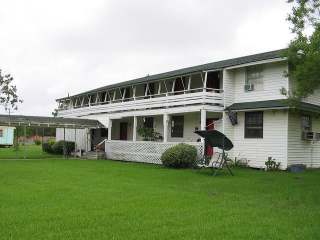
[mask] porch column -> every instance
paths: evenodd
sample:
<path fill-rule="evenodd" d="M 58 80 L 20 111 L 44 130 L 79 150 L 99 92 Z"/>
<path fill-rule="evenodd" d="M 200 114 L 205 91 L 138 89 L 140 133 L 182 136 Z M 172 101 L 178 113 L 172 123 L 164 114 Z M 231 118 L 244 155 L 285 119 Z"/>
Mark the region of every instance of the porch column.
<path fill-rule="evenodd" d="M 168 127 L 169 117 L 167 113 L 166 112 L 163 116 L 163 142 L 167 142 L 168 140 Z"/>
<path fill-rule="evenodd" d="M 201 109 L 201 127 L 200 125 L 201 130 L 206 130 L 206 110 L 205 109 Z"/>
<path fill-rule="evenodd" d="M 109 118 L 108 121 L 108 140 L 111 140 L 112 136 L 112 119 Z"/>
<path fill-rule="evenodd" d="M 135 142 L 137 139 L 137 116 L 134 116 L 133 119 L 133 141 Z"/>
<path fill-rule="evenodd" d="M 201 130 L 206 130 L 206 111 L 205 109 L 201 109 L 200 111 L 201 115 L 201 127 L 200 125 Z M 201 138 L 201 142 L 204 142 L 204 138 Z"/>

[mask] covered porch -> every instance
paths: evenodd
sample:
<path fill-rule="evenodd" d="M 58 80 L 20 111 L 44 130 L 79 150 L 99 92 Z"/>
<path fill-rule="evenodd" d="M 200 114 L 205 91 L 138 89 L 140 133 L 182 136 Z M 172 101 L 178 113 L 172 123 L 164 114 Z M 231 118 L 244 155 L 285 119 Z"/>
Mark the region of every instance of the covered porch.
<path fill-rule="evenodd" d="M 195 146 L 198 152 L 198 157 L 201 158 L 206 151 L 213 151 L 206 148 L 203 139 L 193 132 L 196 130 L 213 129 L 221 130 L 223 113 L 202 108 L 197 110 L 189 111 L 166 111 L 163 113 L 159 112 L 145 111 L 145 114 L 126 116 L 114 118 L 108 120 L 108 139 L 105 140 L 105 147 L 106 157 L 109 159 L 161 164 L 161 156 L 164 151 L 173 146 L 180 143 L 186 143 Z"/>

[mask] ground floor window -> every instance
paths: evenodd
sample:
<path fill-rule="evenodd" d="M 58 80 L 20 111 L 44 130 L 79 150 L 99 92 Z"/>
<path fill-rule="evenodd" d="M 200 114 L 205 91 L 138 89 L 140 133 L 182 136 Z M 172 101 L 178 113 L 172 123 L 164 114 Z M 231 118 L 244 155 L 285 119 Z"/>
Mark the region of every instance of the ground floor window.
<path fill-rule="evenodd" d="M 247 138 L 263 138 L 263 112 L 261 111 L 257 111 L 259 112 L 246 112 L 245 115 L 245 133 L 244 137 Z"/>
<path fill-rule="evenodd" d="M 154 118 L 152 117 L 145 117 L 144 120 L 144 125 L 143 123 L 144 127 L 145 128 L 154 128 Z"/>
<path fill-rule="evenodd" d="M 3 137 L 3 131 L 4 130 L 0 129 L 0 137 Z"/>
<path fill-rule="evenodd" d="M 184 124 L 184 116 L 172 116 L 171 127 L 171 137 L 174 137 L 183 138 Z"/>

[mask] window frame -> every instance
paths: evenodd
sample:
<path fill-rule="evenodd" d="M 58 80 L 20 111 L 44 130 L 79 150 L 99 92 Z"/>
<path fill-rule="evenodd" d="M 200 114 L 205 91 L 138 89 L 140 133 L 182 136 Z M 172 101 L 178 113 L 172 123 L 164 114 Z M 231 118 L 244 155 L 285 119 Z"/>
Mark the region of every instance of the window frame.
<path fill-rule="evenodd" d="M 154 129 L 154 117 L 146 117 L 144 118 L 143 127 L 146 128 Z M 151 123 L 149 127 L 148 124 L 150 123 Z"/>
<path fill-rule="evenodd" d="M 254 111 L 252 112 L 245 112 L 244 123 L 244 138 L 253 139 L 263 139 L 264 123 L 264 112 L 262 111 Z M 250 123 L 249 125 L 249 115 L 253 115 L 254 114 L 258 116 L 257 121 L 261 121 L 262 122 L 254 123 Z M 260 133 L 258 134 L 252 134 L 252 131 L 250 134 L 250 130 L 260 130 Z M 258 115 L 262 114 L 261 115 L 261 116 Z"/>
<path fill-rule="evenodd" d="M 256 89 L 257 86 L 261 85 L 263 90 L 264 87 L 263 74 L 264 69 L 262 65 L 251 65 L 253 66 L 249 66 L 245 67 L 245 85 L 253 84 L 255 86 L 254 89 L 254 90 L 258 91 L 262 89 Z M 244 91 L 247 92 L 251 92 L 249 91 Z M 252 75 L 254 76 L 249 76 Z"/>
<path fill-rule="evenodd" d="M 312 130 L 312 119 L 311 115 L 306 114 L 302 114 L 300 118 L 301 120 L 301 127 L 302 131 L 307 132 L 311 132 Z M 309 121 L 308 125 L 310 126 L 305 126 L 304 124 L 305 120 Z"/>
<path fill-rule="evenodd" d="M 171 119 L 171 137 L 174 138 L 183 138 L 184 134 L 184 117 L 183 115 L 179 115 L 177 116 L 172 116 Z M 176 121 L 179 119 L 181 120 Z M 182 120 L 181 121 L 180 123 L 179 121 Z M 179 123 L 177 124 L 177 122 Z"/>

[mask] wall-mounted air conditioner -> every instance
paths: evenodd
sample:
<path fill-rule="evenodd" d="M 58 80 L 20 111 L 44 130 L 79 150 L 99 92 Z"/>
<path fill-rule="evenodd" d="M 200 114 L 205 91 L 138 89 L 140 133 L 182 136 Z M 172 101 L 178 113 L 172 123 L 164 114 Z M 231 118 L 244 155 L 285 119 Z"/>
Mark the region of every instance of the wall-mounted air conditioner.
<path fill-rule="evenodd" d="M 320 133 L 312 132 L 302 132 L 302 138 L 303 140 L 312 141 L 319 141 L 320 139 Z"/>
<path fill-rule="evenodd" d="M 244 90 L 247 91 L 253 91 L 254 89 L 254 85 L 252 84 L 245 84 L 244 86 Z"/>

